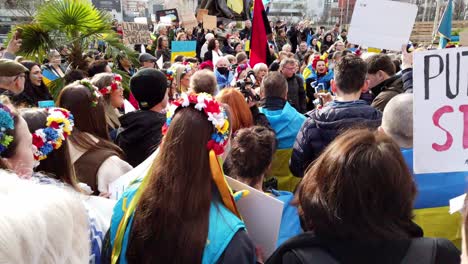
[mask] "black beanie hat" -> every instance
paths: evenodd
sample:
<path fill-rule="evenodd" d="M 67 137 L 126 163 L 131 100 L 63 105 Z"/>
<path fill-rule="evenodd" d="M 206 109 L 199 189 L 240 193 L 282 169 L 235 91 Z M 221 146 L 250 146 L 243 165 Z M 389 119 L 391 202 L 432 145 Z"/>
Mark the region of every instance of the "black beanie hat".
<path fill-rule="evenodd" d="M 130 88 L 132 93 L 139 104 L 140 109 L 144 110 L 148 110 L 150 109 L 159 103 L 164 99 L 165 95 L 168 85 L 166 76 L 161 72 L 155 69 L 143 69 L 137 72 L 130 80 Z"/>

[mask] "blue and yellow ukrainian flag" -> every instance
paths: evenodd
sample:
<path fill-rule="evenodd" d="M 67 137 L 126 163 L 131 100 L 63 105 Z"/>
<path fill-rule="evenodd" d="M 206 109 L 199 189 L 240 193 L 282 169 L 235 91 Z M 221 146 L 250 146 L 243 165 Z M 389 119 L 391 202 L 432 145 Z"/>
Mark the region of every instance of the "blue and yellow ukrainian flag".
<path fill-rule="evenodd" d="M 305 116 L 296 111 L 288 102 L 283 109 L 271 111 L 262 107 L 260 110 L 265 115 L 276 134 L 276 138 L 278 142 L 278 146 L 273 158 L 271 170 L 267 177 L 276 177 L 278 181 L 278 189 L 281 190 L 293 192 L 300 181 L 300 178 L 294 177 L 289 168 L 289 161 L 291 157 L 295 140 L 298 133 L 306 119 Z"/>
<path fill-rule="evenodd" d="M 58 76 L 54 74 L 51 70 L 47 69 L 43 69 L 42 73 L 43 77 L 43 81 L 46 86 L 49 86 L 49 84 L 59 78 Z"/>
<path fill-rule="evenodd" d="M 172 41 L 171 44 L 172 51 L 171 56 L 171 62 L 173 62 L 176 56 L 181 55 L 185 57 L 196 57 L 196 41 Z"/>
<path fill-rule="evenodd" d="M 468 176 L 468 172 L 453 172 L 451 173 L 413 174 L 418 191 L 414 206 L 415 222 L 423 229 L 425 237 L 436 237 L 445 238 L 453 242 L 459 249 L 461 244 L 461 226 L 462 222 L 461 213 L 449 214 L 449 200 L 466 193 L 466 181 Z M 413 149 L 402 149 L 403 156 L 410 170 L 413 171 Z"/>

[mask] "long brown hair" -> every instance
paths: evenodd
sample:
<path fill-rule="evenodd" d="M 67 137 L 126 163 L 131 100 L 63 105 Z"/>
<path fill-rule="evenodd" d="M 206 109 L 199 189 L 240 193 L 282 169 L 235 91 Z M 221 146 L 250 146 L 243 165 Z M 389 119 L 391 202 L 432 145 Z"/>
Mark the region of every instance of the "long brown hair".
<path fill-rule="evenodd" d="M 250 127 L 254 125 L 252 114 L 250 110 L 249 106 L 246 102 L 244 97 L 241 92 L 233 88 L 225 88 L 216 97 L 217 101 L 228 105 L 230 110 L 230 116 L 232 132 L 234 135 L 240 128 L 246 128 Z"/>
<path fill-rule="evenodd" d="M 154 162 L 150 181 L 143 193 L 135 212 L 127 253 L 127 259 L 129 263 L 201 263 L 208 232 L 210 203 L 212 196 L 212 177 L 209 162 L 209 155 L 206 145 L 214 131 L 214 127 L 203 113 L 190 106 L 177 111 L 161 145 L 159 154 Z"/>
<path fill-rule="evenodd" d="M 64 143 L 61 147 L 53 151 L 48 155 L 46 159 L 42 160 L 36 170 L 44 173 L 47 175 L 60 180 L 72 186 L 75 190 L 80 191 L 70 157 L 68 145 Z M 29 131 L 32 133 L 39 129 L 46 128 L 47 117 L 48 115 L 44 109 L 35 108 L 37 109 L 21 109 L 21 115 L 25 120 L 28 125 Z"/>
<path fill-rule="evenodd" d="M 93 98 L 90 90 L 78 82 L 75 82 L 62 89 L 58 97 L 57 105 L 68 110 L 73 114 L 75 126 L 73 131 L 69 138 L 70 142 L 84 150 L 95 149 L 110 149 L 115 151 L 121 157 L 123 157 L 123 151 L 117 146 L 111 142 L 105 117 L 104 100 L 102 96 L 98 98 L 98 102 L 96 106 L 92 106 Z M 87 133 L 88 133 L 95 137 L 99 140 L 99 144 L 97 144 Z"/>
<path fill-rule="evenodd" d="M 304 221 L 306 230 L 315 230 L 316 235 L 348 240 L 380 240 L 407 239 L 411 237 L 413 203 L 416 192 L 415 184 L 398 146 L 392 139 L 385 135 L 367 130 L 354 130 L 346 132 L 331 143 L 305 174 L 296 196 L 299 212 Z"/>

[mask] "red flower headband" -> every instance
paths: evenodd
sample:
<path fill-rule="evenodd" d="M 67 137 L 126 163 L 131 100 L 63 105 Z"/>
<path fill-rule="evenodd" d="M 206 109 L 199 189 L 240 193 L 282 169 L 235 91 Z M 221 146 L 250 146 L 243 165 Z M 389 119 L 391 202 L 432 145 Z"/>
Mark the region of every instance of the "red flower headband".
<path fill-rule="evenodd" d="M 116 90 L 120 89 L 121 85 L 122 79 L 121 75 L 117 74 L 114 74 L 114 79 L 111 84 L 111 85 L 108 86 L 103 88 L 100 88 L 99 91 L 102 95 L 110 94 L 112 91 L 116 91 Z"/>
<path fill-rule="evenodd" d="M 207 144 L 207 149 L 211 151 L 212 149 L 216 155 L 220 155 L 224 153 L 224 149 L 227 144 L 229 139 L 230 127 L 227 114 L 224 108 L 207 93 L 191 94 L 182 93 L 180 98 L 171 103 L 166 114 L 168 119 L 162 129 L 163 135 L 165 135 L 178 108 L 183 107 L 189 107 L 191 104 L 197 110 L 205 113 L 209 121 L 213 124 L 215 131 L 212 135 L 210 140 Z"/>
<path fill-rule="evenodd" d="M 325 64 L 328 69 L 328 59 L 324 57 L 319 56 L 321 55 L 316 55 L 314 58 L 314 59 L 312 63 L 312 67 L 315 71 L 316 69 L 317 64 L 320 60 L 321 61 L 325 62 Z"/>

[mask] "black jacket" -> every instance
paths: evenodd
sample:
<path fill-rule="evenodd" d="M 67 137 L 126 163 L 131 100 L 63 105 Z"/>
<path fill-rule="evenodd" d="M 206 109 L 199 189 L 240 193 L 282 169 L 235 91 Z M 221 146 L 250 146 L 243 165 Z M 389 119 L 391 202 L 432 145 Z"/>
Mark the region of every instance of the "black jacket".
<path fill-rule="evenodd" d="M 403 89 L 405 93 L 413 93 L 413 69 L 411 68 L 409 68 L 402 71 L 402 75 Z"/>
<path fill-rule="evenodd" d="M 145 111 L 138 111 L 129 113 L 120 117 L 121 128 L 119 128 L 116 140 L 116 142 L 121 149 L 125 152 L 128 162 L 134 167 L 138 166 L 141 163 L 157 149 L 162 139 L 162 128 L 166 121 L 166 116 L 163 114 L 151 111 Z"/>
<path fill-rule="evenodd" d="M 269 259 L 264 263 L 269 264 L 292 264 L 309 263 L 326 264 L 333 263 L 352 264 L 356 263 L 363 264 L 379 263 L 384 264 L 402 263 L 402 261 L 409 252 L 412 239 L 398 240 L 364 241 L 348 241 L 327 239 L 316 237 L 313 233 L 307 232 L 290 239 L 277 249 Z M 455 264 L 460 263 L 460 252 L 451 242 L 445 239 L 439 239 L 429 238 L 435 241 L 435 249 L 432 251 L 434 263 Z M 319 261 L 316 254 L 310 254 L 312 250 L 319 250 L 327 256 L 333 258 L 329 261 L 323 260 L 328 258 L 321 257 Z M 417 239 L 423 235 L 412 236 Z M 427 254 L 431 254 L 430 250 L 426 250 Z M 315 259 L 308 259 L 313 257 Z"/>
<path fill-rule="evenodd" d="M 304 82 L 302 78 L 296 75 L 295 75 L 291 78 L 287 79 L 288 87 L 288 101 L 297 111 L 301 113 L 305 113 L 306 111 L 306 91 L 305 93 L 303 82 Z"/>
<path fill-rule="evenodd" d="M 356 127 L 363 127 L 375 129 L 381 125 L 382 113 L 369 105 L 362 100 L 351 102 L 342 102 L 334 101 L 326 105 L 321 109 L 312 110 L 306 114 L 307 118 L 297 136 L 293 148 L 290 164 L 290 169 L 294 176 L 299 177 L 303 177 L 305 170 L 311 162 L 315 160 L 326 146 L 330 143 L 341 133 L 348 129 Z"/>
<path fill-rule="evenodd" d="M 375 97 L 371 105 L 372 106 L 381 111 L 383 111 L 388 102 L 394 97 L 399 94 L 404 92 L 403 87 L 403 83 L 402 79 L 400 75 L 396 75 L 384 81 L 378 85 L 371 89 L 371 90 Z"/>

